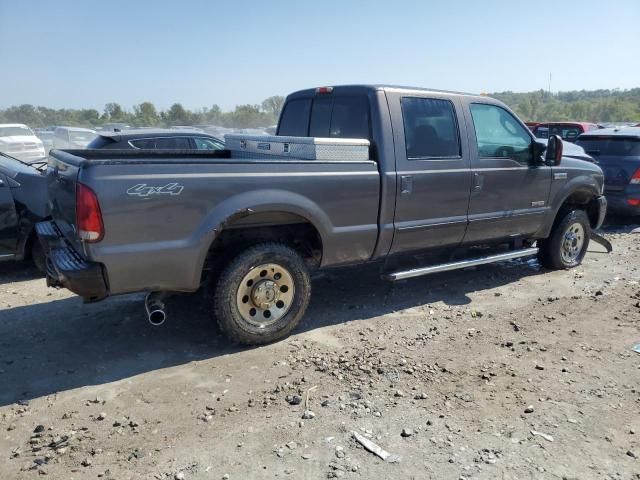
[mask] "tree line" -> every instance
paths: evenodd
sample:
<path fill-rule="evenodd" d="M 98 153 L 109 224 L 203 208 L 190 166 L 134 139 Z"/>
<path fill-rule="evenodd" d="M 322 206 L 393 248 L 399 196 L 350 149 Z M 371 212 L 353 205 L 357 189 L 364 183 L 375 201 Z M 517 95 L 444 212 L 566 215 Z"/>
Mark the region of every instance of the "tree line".
<path fill-rule="evenodd" d="M 612 90 L 604 89 L 588 91 L 584 90 L 550 93 L 543 90 L 524 93 L 504 92 L 496 93 L 489 95 L 502 101 L 508 105 L 525 121 L 564 121 L 571 120 L 597 123 L 602 122 L 640 122 L 640 87 L 627 90 Z"/>
<path fill-rule="evenodd" d="M 152 102 L 145 102 L 135 105 L 131 110 L 127 110 L 117 103 L 107 103 L 101 113 L 95 109 L 55 109 L 27 104 L 13 106 L 0 111 L 0 123 L 23 123 L 33 128 L 59 125 L 89 127 L 99 127 L 106 123 L 124 123 L 132 126 L 165 127 L 180 125 L 215 125 L 236 128 L 250 128 L 271 126 L 276 123 L 284 101 L 283 96 L 271 96 L 259 104 L 238 105 L 233 111 L 225 112 L 216 104 L 196 110 L 188 110 L 179 103 L 175 103 L 168 110 L 158 110 Z"/>
<path fill-rule="evenodd" d="M 196 110 L 185 109 L 180 103 L 176 103 L 166 110 L 158 110 L 152 102 L 143 102 L 128 110 L 117 103 L 107 103 L 101 113 L 95 109 L 54 109 L 26 104 L 10 107 L 0 111 L 0 123 L 23 123 L 35 128 L 56 125 L 99 127 L 106 123 L 123 123 L 133 126 L 145 126 L 164 127 L 180 125 L 214 125 L 236 128 L 250 128 L 270 126 L 276 123 L 285 98 L 273 95 L 259 104 L 238 105 L 233 111 L 225 112 L 216 104 Z M 640 122 L 640 88 L 625 90 L 614 90 L 572 91 L 551 93 L 541 90 L 526 93 L 504 92 L 488 94 L 508 104 L 524 121 L 563 121 L 570 120 L 594 122 Z"/>

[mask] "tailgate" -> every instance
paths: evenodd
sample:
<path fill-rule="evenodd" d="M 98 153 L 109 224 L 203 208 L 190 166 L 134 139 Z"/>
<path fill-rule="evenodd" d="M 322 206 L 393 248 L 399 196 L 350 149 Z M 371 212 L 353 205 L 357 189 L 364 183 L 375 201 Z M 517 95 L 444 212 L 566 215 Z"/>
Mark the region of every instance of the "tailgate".
<path fill-rule="evenodd" d="M 57 150 L 51 152 L 47 170 L 47 184 L 50 210 L 53 221 L 66 239 L 76 251 L 81 252 L 81 243 L 77 233 L 76 224 L 76 185 L 83 160 L 70 154 Z"/>
<path fill-rule="evenodd" d="M 599 165 L 603 170 L 605 178 L 605 191 L 624 191 L 629 184 L 632 177 L 638 168 L 640 168 L 640 159 L 626 159 L 623 157 L 602 157 L 597 159 Z"/>

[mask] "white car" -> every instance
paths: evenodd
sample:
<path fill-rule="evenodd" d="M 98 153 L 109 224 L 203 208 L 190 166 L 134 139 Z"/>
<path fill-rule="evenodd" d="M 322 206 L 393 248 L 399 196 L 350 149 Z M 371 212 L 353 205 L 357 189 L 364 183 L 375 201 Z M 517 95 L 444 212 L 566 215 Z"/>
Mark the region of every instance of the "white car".
<path fill-rule="evenodd" d="M 46 157 L 45 149 L 43 143 L 30 128 L 23 124 L 0 124 L 0 151 L 9 155 L 23 161 L 28 161 L 40 159 Z"/>
<path fill-rule="evenodd" d="M 53 148 L 58 149 L 84 149 L 97 135 L 96 131 L 91 129 L 76 127 L 56 127 L 53 139 Z"/>

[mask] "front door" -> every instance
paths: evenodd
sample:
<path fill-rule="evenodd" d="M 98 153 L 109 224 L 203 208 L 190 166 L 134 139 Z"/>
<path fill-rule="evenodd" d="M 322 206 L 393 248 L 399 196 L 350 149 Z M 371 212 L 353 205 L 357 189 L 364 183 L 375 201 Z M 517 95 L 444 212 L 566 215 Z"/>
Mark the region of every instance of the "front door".
<path fill-rule="evenodd" d="M 460 104 L 456 98 L 445 95 L 431 96 L 405 96 L 398 92 L 387 92 L 393 125 L 397 176 L 397 195 L 394 222 L 394 237 L 390 253 L 402 253 L 437 247 L 454 247 L 460 244 L 466 231 L 468 206 L 471 182 L 470 160 L 467 142 L 461 140 L 467 136 Z"/>
<path fill-rule="evenodd" d="M 489 103 L 470 103 L 465 111 L 471 136 L 472 162 L 472 188 L 469 206 L 469 225 L 464 239 L 465 243 L 475 243 L 506 239 L 525 238 L 532 235 L 540 229 L 549 208 L 548 204 L 551 182 L 551 167 L 545 165 L 538 159 L 534 159 L 532 145 L 534 138 L 528 129 L 510 112 L 501 106 Z"/>
<path fill-rule="evenodd" d="M 16 212 L 12 194 L 8 184 L 7 178 L 2 174 L 0 174 L 0 259 L 15 255 L 17 246 L 17 231 L 18 225 Z"/>

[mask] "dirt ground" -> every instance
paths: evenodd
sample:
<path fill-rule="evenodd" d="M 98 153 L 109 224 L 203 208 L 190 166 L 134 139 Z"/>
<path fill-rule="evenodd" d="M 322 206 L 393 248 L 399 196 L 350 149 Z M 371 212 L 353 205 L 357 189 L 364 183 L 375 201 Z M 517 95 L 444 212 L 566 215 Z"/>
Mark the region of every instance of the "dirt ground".
<path fill-rule="evenodd" d="M 228 345 L 208 316 L 204 302 L 197 295 L 171 298 L 167 324 L 156 329 L 146 322 L 140 295 L 125 296 L 87 305 L 67 291 L 47 289 L 44 281 L 24 265 L 0 265 L 0 478 L 111 479 L 252 479 L 256 478 L 443 479 L 640 479 L 640 355 L 631 349 L 640 341 L 640 234 L 629 233 L 635 227 L 613 227 L 606 235 L 616 249 L 609 255 L 593 242 L 582 267 L 569 271 L 544 271 L 535 260 L 488 266 L 389 284 L 369 268 L 324 274 L 313 281 L 313 301 L 304 324 L 289 339 L 257 349 Z M 385 462 L 357 444 L 353 431 L 402 459 L 397 463 Z"/>

